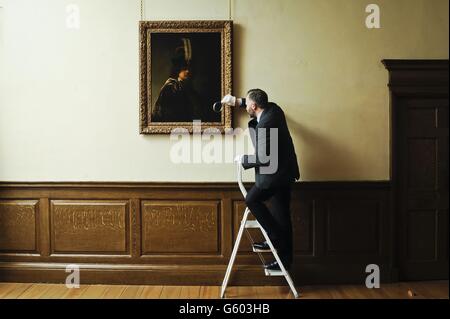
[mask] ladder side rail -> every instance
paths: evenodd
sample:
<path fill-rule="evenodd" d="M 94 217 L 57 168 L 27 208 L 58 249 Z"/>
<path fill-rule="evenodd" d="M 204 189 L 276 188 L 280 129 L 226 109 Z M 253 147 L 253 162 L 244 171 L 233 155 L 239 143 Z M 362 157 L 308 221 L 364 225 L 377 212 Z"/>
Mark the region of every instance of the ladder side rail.
<path fill-rule="evenodd" d="M 269 245 L 271 251 L 279 265 L 283 275 L 288 283 L 296 299 L 298 297 L 298 293 L 292 280 L 288 272 L 285 268 L 284 265 L 278 255 L 277 251 L 273 245 L 269 237 L 263 227 L 260 227 L 260 229 L 267 242 Z"/>
<path fill-rule="evenodd" d="M 233 249 L 227 268 L 225 276 L 222 284 L 221 291 L 221 298 L 223 298 L 229 279 L 234 262 L 236 258 L 239 247 L 242 237 L 243 233 L 245 229 L 245 224 L 247 220 L 249 213 L 250 212 L 248 208 L 246 208 L 240 227 Z"/>

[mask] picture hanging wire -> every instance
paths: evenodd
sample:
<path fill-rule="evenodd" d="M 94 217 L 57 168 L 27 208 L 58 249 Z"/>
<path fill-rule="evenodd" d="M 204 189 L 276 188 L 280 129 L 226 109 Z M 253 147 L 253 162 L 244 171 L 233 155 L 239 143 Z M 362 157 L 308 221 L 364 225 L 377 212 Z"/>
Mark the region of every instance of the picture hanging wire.
<path fill-rule="evenodd" d="M 144 0 L 140 0 L 140 20 L 143 21 L 144 19 Z M 229 4 L 228 8 L 229 14 L 229 20 L 232 20 L 232 0 L 228 0 L 228 4 Z"/>

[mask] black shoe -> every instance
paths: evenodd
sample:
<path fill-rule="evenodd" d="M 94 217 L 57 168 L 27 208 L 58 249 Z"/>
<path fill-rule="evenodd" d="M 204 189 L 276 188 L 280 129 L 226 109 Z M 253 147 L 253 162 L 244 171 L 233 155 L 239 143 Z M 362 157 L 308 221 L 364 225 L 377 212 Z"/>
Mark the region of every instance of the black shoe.
<path fill-rule="evenodd" d="M 280 266 L 277 261 L 274 261 L 270 263 L 264 265 L 264 268 L 268 270 L 278 271 L 282 271 L 281 270 Z M 290 264 L 284 264 L 285 269 L 288 270 L 290 268 Z"/>
<path fill-rule="evenodd" d="M 270 263 L 264 265 L 264 268 L 268 270 L 278 271 L 282 270 L 281 269 L 277 261 L 274 261 Z"/>
<path fill-rule="evenodd" d="M 270 251 L 270 247 L 268 243 L 267 242 L 266 240 L 265 242 L 253 243 L 253 248 L 256 250 L 261 251 L 265 250 L 263 251 Z"/>

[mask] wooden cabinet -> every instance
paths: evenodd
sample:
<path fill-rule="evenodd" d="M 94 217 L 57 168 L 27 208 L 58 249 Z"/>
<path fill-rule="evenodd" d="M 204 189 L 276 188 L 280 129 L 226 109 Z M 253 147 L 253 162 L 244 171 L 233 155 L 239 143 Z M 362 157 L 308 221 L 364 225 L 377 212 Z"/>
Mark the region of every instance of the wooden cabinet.
<path fill-rule="evenodd" d="M 400 280 L 419 280 L 448 279 L 449 223 L 448 218 L 449 190 L 448 186 L 449 172 L 448 71 L 448 60 L 417 60 L 413 61 L 385 60 L 384 63 L 390 73 L 389 85 L 391 92 L 392 163 L 391 170 L 395 204 L 394 212 L 395 216 L 396 244 Z"/>

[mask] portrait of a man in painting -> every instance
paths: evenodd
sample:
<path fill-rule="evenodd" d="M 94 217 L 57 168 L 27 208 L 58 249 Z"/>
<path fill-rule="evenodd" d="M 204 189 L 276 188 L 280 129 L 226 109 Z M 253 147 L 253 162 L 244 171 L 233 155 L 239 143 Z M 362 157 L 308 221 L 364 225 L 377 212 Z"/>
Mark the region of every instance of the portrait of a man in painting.
<path fill-rule="evenodd" d="M 222 96 L 231 91 L 231 21 L 226 21 L 168 21 L 163 22 L 141 22 L 141 95 L 141 133 L 169 133 L 172 129 L 181 127 L 192 131 L 192 121 L 202 121 L 202 129 L 209 128 L 216 128 L 221 131 L 231 127 L 231 110 L 226 108 L 220 113 L 213 112 L 212 106 L 215 102 L 220 101 Z"/>
<path fill-rule="evenodd" d="M 151 90 L 156 90 L 160 87 L 159 92 L 153 91 L 152 107 L 151 118 L 153 122 L 191 122 L 198 119 L 207 122 L 220 122 L 220 114 L 214 112 L 210 106 L 221 96 L 220 79 L 220 34 L 213 33 L 209 34 L 188 34 L 184 35 L 174 34 L 152 34 L 155 50 L 152 56 L 153 62 L 152 77 L 154 85 Z M 162 82 L 162 85 L 157 85 Z"/>

